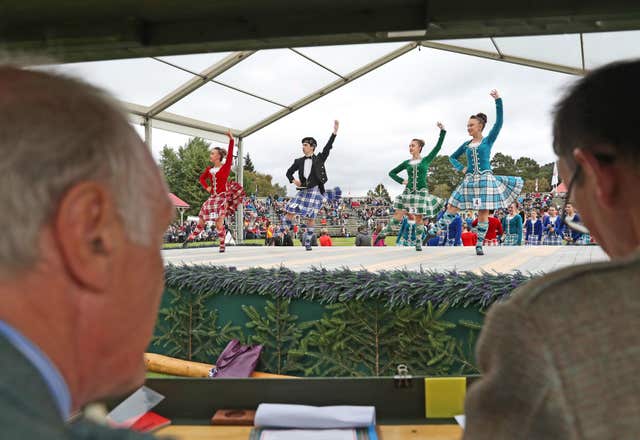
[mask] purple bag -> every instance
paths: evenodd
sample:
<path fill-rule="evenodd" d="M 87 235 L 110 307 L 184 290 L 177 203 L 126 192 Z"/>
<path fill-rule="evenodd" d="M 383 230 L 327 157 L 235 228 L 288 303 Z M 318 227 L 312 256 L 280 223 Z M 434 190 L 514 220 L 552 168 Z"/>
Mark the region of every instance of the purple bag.
<path fill-rule="evenodd" d="M 213 378 L 228 377 L 243 378 L 250 377 L 251 373 L 254 371 L 259 359 L 263 346 L 259 345 L 252 346 L 248 345 L 243 345 L 236 339 L 232 339 L 227 345 L 217 360 L 215 367 L 209 372 L 209 377 Z"/>

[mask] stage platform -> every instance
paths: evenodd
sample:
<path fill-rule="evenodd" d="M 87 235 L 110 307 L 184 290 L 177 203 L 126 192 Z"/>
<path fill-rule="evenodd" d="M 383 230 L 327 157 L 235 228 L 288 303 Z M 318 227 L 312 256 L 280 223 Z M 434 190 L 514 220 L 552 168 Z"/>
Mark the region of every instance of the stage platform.
<path fill-rule="evenodd" d="M 403 247 L 314 247 L 312 251 L 306 251 L 301 247 L 228 246 L 226 253 L 220 254 L 217 247 L 166 250 L 162 252 L 165 263 L 180 265 L 206 264 L 232 266 L 241 269 L 256 267 L 269 268 L 283 266 L 298 272 L 308 270 L 312 267 L 331 269 L 348 267 L 354 270 L 363 269 L 376 272 L 383 270 L 398 269 L 447 271 L 451 270 L 480 272 L 485 271 L 502 273 L 516 271 L 536 273 L 543 272 L 547 273 L 567 266 L 608 260 L 607 256 L 599 246 L 545 246 L 523 247 L 485 247 L 485 256 L 476 256 L 473 247 L 425 247 L 422 252 L 416 252 L 413 248 Z"/>

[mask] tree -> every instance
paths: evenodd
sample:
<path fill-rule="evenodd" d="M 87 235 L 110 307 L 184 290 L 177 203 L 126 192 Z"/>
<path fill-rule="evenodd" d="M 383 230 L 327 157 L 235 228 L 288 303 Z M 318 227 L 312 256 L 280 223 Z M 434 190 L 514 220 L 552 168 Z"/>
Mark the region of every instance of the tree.
<path fill-rule="evenodd" d="M 445 155 L 437 156 L 431 163 L 428 172 L 428 187 L 430 192 L 437 195 L 436 192 L 436 188 L 439 187 L 440 191 L 444 191 L 445 186 L 450 190 L 458 185 L 463 178 L 463 174 L 455 169 L 449 160 L 449 156 Z M 466 157 L 462 157 L 458 160 L 466 166 Z"/>
<path fill-rule="evenodd" d="M 272 183 L 273 177 L 270 175 L 257 172 L 247 171 L 245 170 L 243 177 L 243 186 L 247 195 L 254 195 L 262 197 L 270 195 L 273 196 L 286 196 L 286 188 L 276 183 Z"/>
<path fill-rule="evenodd" d="M 246 171 L 255 172 L 255 168 L 250 157 L 249 153 L 248 152 L 244 159 L 244 167 L 243 165 L 244 171 Z"/>
<path fill-rule="evenodd" d="M 494 173 L 497 175 L 516 175 L 516 169 L 515 160 L 509 155 L 505 155 L 501 153 L 496 153 L 490 163 Z"/>
<path fill-rule="evenodd" d="M 452 189 L 448 184 L 444 183 L 440 183 L 440 184 L 435 185 L 434 189 L 430 193 L 447 201 L 451 194 L 452 190 Z"/>
<path fill-rule="evenodd" d="M 540 170 L 540 165 L 533 159 L 526 157 L 521 157 L 516 160 L 515 165 L 515 171 L 516 175 L 528 180 L 534 179 L 538 174 Z"/>
<path fill-rule="evenodd" d="M 189 204 L 191 208 L 187 211 L 187 215 L 197 215 L 202 204 L 209 196 L 199 183 L 199 176 L 210 163 L 209 160 L 211 144 L 203 139 L 195 137 L 182 146 L 175 150 L 166 145 L 161 152 L 160 166 L 165 176 L 170 191 Z M 272 176 L 247 169 L 254 168 L 250 158 L 247 154 L 243 182 L 246 194 L 257 194 L 261 196 L 271 195 L 286 196 L 286 188 L 272 182 Z M 235 174 L 232 168 L 229 178 L 235 181 Z"/>
<path fill-rule="evenodd" d="M 373 190 L 369 190 L 367 194 L 367 196 L 375 199 L 381 199 L 387 202 L 387 203 L 391 203 L 391 199 L 389 194 L 387 190 L 383 184 L 379 182 Z"/>
<path fill-rule="evenodd" d="M 160 166 L 165 176 L 170 191 L 190 205 L 190 209 L 186 213 L 192 215 L 197 215 L 203 202 L 207 199 L 208 195 L 202 188 L 199 182 L 198 178 L 201 172 L 205 169 L 209 162 L 210 150 L 210 143 L 201 138 L 195 137 L 190 140 L 176 151 L 168 146 L 164 147 L 161 153 Z"/>

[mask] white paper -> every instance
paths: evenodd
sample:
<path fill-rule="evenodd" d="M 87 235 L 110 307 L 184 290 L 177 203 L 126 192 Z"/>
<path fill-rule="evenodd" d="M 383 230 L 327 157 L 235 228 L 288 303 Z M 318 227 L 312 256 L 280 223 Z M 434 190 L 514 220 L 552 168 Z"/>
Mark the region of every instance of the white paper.
<path fill-rule="evenodd" d="M 301 405 L 279 404 L 259 404 L 256 414 L 254 424 L 260 427 L 313 429 L 346 428 L 364 428 L 375 424 L 375 406 L 327 406 L 321 407 Z"/>
<path fill-rule="evenodd" d="M 464 430 L 465 426 L 465 415 L 457 415 L 453 417 L 455 418 L 455 419 L 458 423 Z"/>
<path fill-rule="evenodd" d="M 260 440 L 357 440 L 357 435 L 355 429 L 331 429 L 311 430 L 289 429 L 284 430 L 265 430 L 261 432 Z"/>
<path fill-rule="evenodd" d="M 112 410 L 107 416 L 107 420 L 112 424 L 119 427 L 128 427 L 132 425 L 143 415 L 154 407 L 164 399 L 164 396 L 145 386 L 142 386 Z"/>

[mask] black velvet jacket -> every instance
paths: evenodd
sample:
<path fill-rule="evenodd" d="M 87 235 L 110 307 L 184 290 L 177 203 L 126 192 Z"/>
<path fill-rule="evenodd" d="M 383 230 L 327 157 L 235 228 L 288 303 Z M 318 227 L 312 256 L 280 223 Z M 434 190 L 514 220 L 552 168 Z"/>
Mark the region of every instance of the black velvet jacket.
<path fill-rule="evenodd" d="M 308 180 L 304 176 L 304 163 L 306 158 L 305 156 L 295 159 L 293 163 L 287 171 L 286 176 L 291 183 L 294 179 L 294 172 L 298 172 L 299 179 L 303 187 L 312 188 L 317 186 L 323 195 L 325 191 L 324 184 L 328 181 L 326 170 L 324 165 L 332 147 L 336 135 L 332 134 L 321 153 L 312 155 L 312 167 Z"/>

